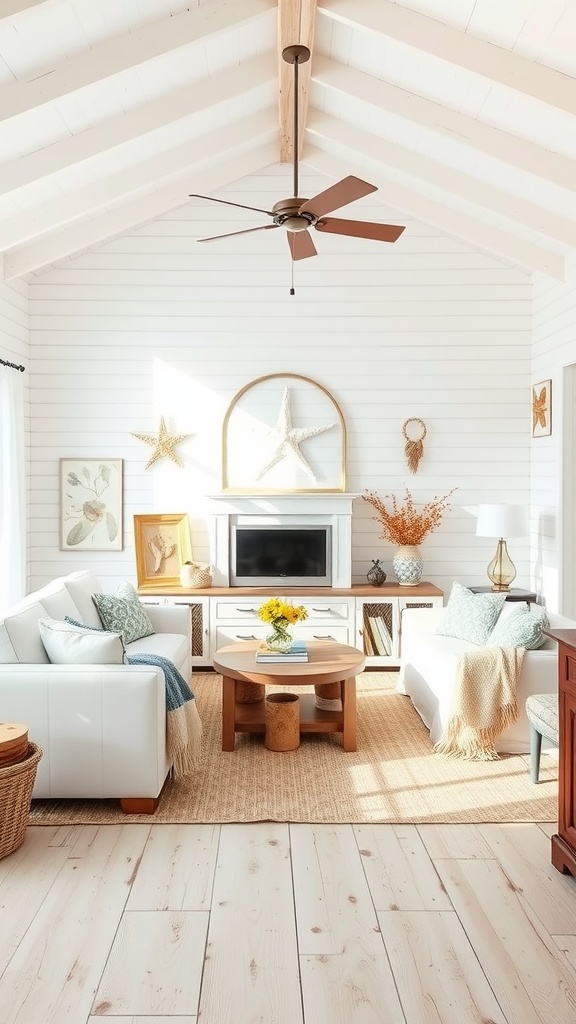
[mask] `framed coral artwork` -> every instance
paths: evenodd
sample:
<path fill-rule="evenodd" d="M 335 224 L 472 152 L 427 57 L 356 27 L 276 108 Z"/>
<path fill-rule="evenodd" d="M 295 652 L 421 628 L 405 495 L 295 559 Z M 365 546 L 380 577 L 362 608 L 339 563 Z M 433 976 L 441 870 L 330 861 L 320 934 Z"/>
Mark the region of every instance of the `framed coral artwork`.
<path fill-rule="evenodd" d="M 73 551 L 120 551 L 123 547 L 123 459 L 85 458 L 61 458 L 60 466 L 60 550 Z"/>
<path fill-rule="evenodd" d="M 191 546 L 188 516 L 184 514 L 144 514 L 134 516 L 135 545 L 138 587 L 151 587 L 180 585 L 180 569 L 183 563 L 191 559 Z"/>
<path fill-rule="evenodd" d="M 532 436 L 537 437 L 550 436 L 552 431 L 552 381 L 548 379 L 532 386 Z"/>

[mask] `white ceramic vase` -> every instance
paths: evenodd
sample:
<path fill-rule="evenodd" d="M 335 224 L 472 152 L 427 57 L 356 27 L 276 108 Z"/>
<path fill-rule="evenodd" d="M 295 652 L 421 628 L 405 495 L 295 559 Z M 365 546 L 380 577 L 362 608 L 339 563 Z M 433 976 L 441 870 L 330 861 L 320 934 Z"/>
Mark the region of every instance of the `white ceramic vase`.
<path fill-rule="evenodd" d="M 417 547 L 412 545 L 404 545 L 399 548 L 393 558 L 393 569 L 400 586 L 416 586 L 422 580 L 423 566 L 423 561 Z"/>

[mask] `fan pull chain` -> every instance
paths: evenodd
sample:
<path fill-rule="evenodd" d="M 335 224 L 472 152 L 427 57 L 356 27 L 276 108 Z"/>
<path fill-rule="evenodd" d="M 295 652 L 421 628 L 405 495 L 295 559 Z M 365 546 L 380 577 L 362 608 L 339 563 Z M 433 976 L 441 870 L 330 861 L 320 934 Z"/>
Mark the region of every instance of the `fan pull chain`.
<path fill-rule="evenodd" d="M 291 285 L 289 293 L 290 295 L 294 295 L 295 294 L 294 283 L 294 262 L 291 258 Z"/>

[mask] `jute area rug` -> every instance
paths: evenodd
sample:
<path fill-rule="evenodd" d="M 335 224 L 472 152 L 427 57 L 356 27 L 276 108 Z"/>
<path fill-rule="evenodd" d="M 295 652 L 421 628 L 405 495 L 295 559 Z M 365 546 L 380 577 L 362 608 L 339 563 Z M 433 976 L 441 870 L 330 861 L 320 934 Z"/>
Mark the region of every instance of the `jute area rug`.
<path fill-rule="evenodd" d="M 262 735 L 237 734 L 235 751 L 221 751 L 221 677 L 212 673 L 193 673 L 193 684 L 204 729 L 202 761 L 192 777 L 166 783 L 155 816 L 124 816 L 116 800 L 34 800 L 29 823 L 36 825 L 127 823 L 240 823 L 266 820 L 317 823 L 434 823 L 555 822 L 557 817 L 557 767 L 552 758 L 543 755 L 540 785 L 530 783 L 528 755 L 508 755 L 495 762 L 468 762 L 433 754 L 428 732 L 413 708 L 409 698 L 395 693 L 396 673 L 368 672 L 358 677 L 358 751 L 344 754 L 339 734 L 304 735 L 297 751 L 282 753 L 267 751 Z"/>

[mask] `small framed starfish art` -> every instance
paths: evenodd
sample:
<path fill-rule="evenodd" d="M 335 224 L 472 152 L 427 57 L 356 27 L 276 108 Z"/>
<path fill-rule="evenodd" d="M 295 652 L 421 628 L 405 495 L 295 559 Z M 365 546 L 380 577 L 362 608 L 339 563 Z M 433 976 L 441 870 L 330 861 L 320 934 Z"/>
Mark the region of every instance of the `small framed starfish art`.
<path fill-rule="evenodd" d="M 533 438 L 551 435 L 552 429 L 552 409 L 551 405 L 552 395 L 552 380 L 546 380 L 532 386 L 532 434 Z"/>
<path fill-rule="evenodd" d="M 289 373 L 278 373 L 259 378 L 242 389 L 231 402 L 223 423 L 222 490 L 240 493 L 263 494 L 345 490 L 345 450 L 346 434 L 343 416 L 335 400 L 323 386 L 307 377 Z"/>

